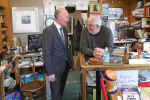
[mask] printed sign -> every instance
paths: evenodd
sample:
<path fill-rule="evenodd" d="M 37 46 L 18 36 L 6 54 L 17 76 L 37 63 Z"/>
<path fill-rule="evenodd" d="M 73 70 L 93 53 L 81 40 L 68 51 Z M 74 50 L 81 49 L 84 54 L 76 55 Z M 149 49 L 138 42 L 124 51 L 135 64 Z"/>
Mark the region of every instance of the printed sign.
<path fill-rule="evenodd" d="M 138 86 L 138 70 L 125 70 L 121 71 L 115 71 L 117 75 L 117 87 L 121 87 L 130 86 Z"/>

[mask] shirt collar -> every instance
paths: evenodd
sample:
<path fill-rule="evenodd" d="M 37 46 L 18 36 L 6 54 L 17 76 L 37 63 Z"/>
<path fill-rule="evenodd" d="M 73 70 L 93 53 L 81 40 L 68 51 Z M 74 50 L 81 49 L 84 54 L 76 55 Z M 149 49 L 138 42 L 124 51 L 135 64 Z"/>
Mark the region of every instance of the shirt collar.
<path fill-rule="evenodd" d="M 58 30 L 62 27 L 63 26 L 61 26 L 54 21 L 54 23 Z"/>

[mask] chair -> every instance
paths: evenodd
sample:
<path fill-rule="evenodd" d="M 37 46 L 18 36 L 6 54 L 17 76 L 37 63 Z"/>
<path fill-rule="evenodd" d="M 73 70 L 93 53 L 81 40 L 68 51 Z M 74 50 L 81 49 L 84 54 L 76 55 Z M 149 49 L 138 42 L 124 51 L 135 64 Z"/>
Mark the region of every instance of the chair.
<path fill-rule="evenodd" d="M 45 84 L 45 83 L 36 79 L 35 66 L 33 61 L 28 59 L 24 59 L 20 61 L 19 61 L 16 66 L 16 71 L 15 71 L 17 76 L 20 83 L 20 90 L 24 92 L 23 95 L 31 98 L 29 99 L 32 100 L 32 96 L 36 96 L 40 94 L 41 93 L 43 88 L 44 88 Z M 20 75 L 20 69 L 24 67 L 27 67 L 25 66 L 29 66 L 29 68 L 33 67 L 32 68 L 33 81 L 25 82 L 27 83 L 22 83 Z M 18 69 L 18 64 L 24 61 L 29 61 L 29 63 L 21 65 Z M 45 100 L 45 94 L 44 93 L 46 92 L 43 92 L 43 100 Z"/>

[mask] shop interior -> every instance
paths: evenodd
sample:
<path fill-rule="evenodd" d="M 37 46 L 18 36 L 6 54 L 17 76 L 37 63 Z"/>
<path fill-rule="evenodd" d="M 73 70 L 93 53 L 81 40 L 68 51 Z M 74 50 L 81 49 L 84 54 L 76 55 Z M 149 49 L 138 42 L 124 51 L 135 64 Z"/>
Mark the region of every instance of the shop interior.
<path fill-rule="evenodd" d="M 45 28 L 53 24 L 55 20 L 54 14 L 56 9 L 63 8 L 67 10 L 69 14 L 69 21 L 66 26 L 68 33 L 69 44 L 71 45 L 71 53 L 73 57 L 73 65 L 72 69 L 70 69 L 65 88 L 64 93 L 61 100 L 132 100 L 150 100 L 150 0 L 78 0 L 0 0 L 0 100 L 44 100 L 51 100 L 51 94 L 50 85 L 47 79 L 47 77 L 42 71 L 44 63 L 42 52 L 42 33 Z M 91 59 L 87 62 L 85 61 L 84 56 L 80 51 L 80 40 L 81 32 L 87 25 L 87 19 L 91 16 L 98 16 L 101 20 L 101 24 L 111 29 L 113 37 L 114 52 L 111 54 L 109 54 L 110 58 L 109 63 L 104 63 L 102 59 Z M 26 91 L 22 90 L 23 83 L 24 84 L 32 81 L 34 85 L 38 85 L 41 87 L 36 92 L 30 91 Z M 35 70 L 32 69 L 30 65 L 35 65 Z M 31 88 L 29 83 L 26 88 L 27 89 Z M 110 77 L 116 77 L 113 81 Z M 36 78 L 41 81 L 33 81 Z M 33 62 L 29 63 L 30 59 Z"/>

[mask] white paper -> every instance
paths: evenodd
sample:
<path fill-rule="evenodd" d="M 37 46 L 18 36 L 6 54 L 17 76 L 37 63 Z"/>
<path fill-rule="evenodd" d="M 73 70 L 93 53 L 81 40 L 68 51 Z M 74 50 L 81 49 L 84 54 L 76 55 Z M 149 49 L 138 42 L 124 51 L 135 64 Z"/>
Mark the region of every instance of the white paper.
<path fill-rule="evenodd" d="M 117 87 L 121 87 L 130 86 L 138 86 L 138 70 L 125 70 L 121 71 L 115 71 L 117 75 Z"/>
<path fill-rule="evenodd" d="M 56 9 L 60 8 L 64 8 L 64 10 L 67 5 L 65 1 L 57 1 L 56 4 Z"/>
<path fill-rule="evenodd" d="M 129 64 L 150 64 L 150 59 L 129 59 Z"/>
<path fill-rule="evenodd" d="M 47 0 L 47 2 L 51 2 L 53 0 Z"/>
<path fill-rule="evenodd" d="M 102 4 L 102 9 L 101 16 L 108 16 L 109 15 L 108 4 Z"/>
<path fill-rule="evenodd" d="M 76 4 L 76 10 L 88 10 L 89 1 L 77 1 Z"/>
<path fill-rule="evenodd" d="M 110 22 L 110 30 L 111 28 L 113 35 L 115 31 L 115 22 L 111 21 Z"/>
<path fill-rule="evenodd" d="M 81 13 L 83 19 L 87 19 L 87 13 Z"/>
<path fill-rule="evenodd" d="M 117 96 L 118 100 L 122 100 L 121 97 L 122 96 Z"/>
<path fill-rule="evenodd" d="M 76 2 L 74 1 L 67 1 L 67 6 L 76 6 Z"/>

